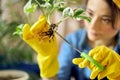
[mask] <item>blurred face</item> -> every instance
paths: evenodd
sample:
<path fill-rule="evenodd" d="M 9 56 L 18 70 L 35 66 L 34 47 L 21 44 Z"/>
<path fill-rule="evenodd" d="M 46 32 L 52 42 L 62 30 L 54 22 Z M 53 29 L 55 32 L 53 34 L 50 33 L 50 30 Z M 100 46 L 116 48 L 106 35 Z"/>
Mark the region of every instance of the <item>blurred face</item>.
<path fill-rule="evenodd" d="M 116 27 L 114 28 L 112 27 L 111 12 L 111 11 L 108 5 L 105 1 L 106 0 L 88 0 L 88 2 L 86 10 L 86 14 L 92 19 L 90 23 L 86 22 L 85 23 L 86 27 L 85 27 L 87 31 L 88 37 L 89 40 L 92 41 L 96 41 L 98 40 L 105 41 L 115 38 L 113 37 L 117 34 L 118 30 L 118 27 L 120 24 L 116 24 Z M 118 23 L 120 23 L 119 21 Z"/>

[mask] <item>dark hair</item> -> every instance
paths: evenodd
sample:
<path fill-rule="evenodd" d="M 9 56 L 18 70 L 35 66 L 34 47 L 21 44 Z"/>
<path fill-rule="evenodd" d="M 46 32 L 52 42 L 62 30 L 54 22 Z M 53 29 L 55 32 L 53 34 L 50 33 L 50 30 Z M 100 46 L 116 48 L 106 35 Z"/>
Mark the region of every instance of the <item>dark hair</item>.
<path fill-rule="evenodd" d="M 118 15 L 120 14 L 120 10 L 117 6 L 113 1 L 114 0 L 105 0 L 106 2 L 109 6 L 111 10 L 111 12 L 112 16 L 111 14 L 112 20 L 112 27 L 115 28 L 116 22 L 117 18 L 118 20 Z M 89 0 L 86 0 L 86 6 L 88 2 L 88 1 Z"/>

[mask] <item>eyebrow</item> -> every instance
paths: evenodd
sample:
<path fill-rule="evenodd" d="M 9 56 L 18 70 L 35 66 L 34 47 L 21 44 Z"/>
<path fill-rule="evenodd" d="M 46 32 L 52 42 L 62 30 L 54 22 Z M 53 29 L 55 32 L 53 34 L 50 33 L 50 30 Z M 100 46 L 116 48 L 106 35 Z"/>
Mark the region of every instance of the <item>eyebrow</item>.
<path fill-rule="evenodd" d="M 112 15 L 105 15 L 107 14 L 103 15 L 105 14 L 101 15 L 104 17 L 109 17 L 110 19 Z M 88 8 L 86 8 L 86 11 L 90 11 L 90 12 L 94 13 L 94 11 Z"/>
<path fill-rule="evenodd" d="M 101 15 L 104 17 L 111 18 L 113 16 L 109 15 Z"/>
<path fill-rule="evenodd" d="M 86 11 L 95 12 L 91 10 L 92 9 L 86 8 Z"/>

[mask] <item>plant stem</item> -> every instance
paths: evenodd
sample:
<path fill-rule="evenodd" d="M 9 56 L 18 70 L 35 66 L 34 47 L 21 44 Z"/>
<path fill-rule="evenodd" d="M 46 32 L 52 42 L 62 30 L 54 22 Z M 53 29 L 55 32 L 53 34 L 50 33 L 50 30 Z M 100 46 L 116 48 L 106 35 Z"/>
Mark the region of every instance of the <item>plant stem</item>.
<path fill-rule="evenodd" d="M 48 24 L 51 24 L 50 19 L 50 15 L 47 15 L 47 20 Z"/>
<path fill-rule="evenodd" d="M 56 23 L 57 26 L 61 23 L 67 19 L 68 19 L 68 17 L 64 17 L 66 18 L 63 18 Z"/>
<path fill-rule="evenodd" d="M 31 21 L 30 20 L 29 15 L 27 15 L 27 20 L 30 25 L 31 25 Z"/>
<path fill-rule="evenodd" d="M 49 24 L 51 24 L 50 17 L 50 15 L 51 17 L 55 9 L 55 7 L 53 7 L 47 15 L 47 20 Z"/>
<path fill-rule="evenodd" d="M 38 5 L 39 5 L 41 11 L 45 16 L 45 14 L 42 8 L 41 7 L 40 3 L 36 0 L 35 0 Z"/>

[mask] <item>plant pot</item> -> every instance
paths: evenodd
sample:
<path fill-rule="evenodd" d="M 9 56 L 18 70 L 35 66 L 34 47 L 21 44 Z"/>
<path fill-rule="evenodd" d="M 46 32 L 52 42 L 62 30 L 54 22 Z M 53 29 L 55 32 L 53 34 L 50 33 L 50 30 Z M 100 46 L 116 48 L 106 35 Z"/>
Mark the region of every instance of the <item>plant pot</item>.
<path fill-rule="evenodd" d="M 29 78 L 29 77 L 28 73 L 24 72 L 25 71 L 15 70 L 0 70 L 0 80 L 28 80 Z"/>

